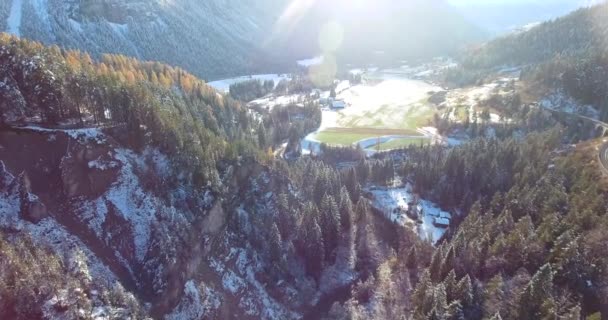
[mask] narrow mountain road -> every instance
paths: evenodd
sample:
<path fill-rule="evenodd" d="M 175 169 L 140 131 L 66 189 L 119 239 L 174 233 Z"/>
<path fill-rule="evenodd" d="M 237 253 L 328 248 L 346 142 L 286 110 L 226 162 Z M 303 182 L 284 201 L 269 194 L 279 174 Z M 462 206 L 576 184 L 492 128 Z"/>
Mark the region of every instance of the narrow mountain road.
<path fill-rule="evenodd" d="M 543 106 L 538 105 L 538 107 L 554 112 L 564 115 L 570 116 L 578 118 L 582 120 L 588 121 L 601 127 L 608 132 L 608 123 L 592 118 L 585 116 L 553 109 L 549 108 L 541 107 Z M 608 140 L 605 140 L 599 148 L 598 158 L 603 172 L 608 176 Z"/>
<path fill-rule="evenodd" d="M 603 143 L 599 149 L 599 161 L 602 167 L 603 172 L 607 175 L 608 175 L 608 142 L 603 142 Z"/>

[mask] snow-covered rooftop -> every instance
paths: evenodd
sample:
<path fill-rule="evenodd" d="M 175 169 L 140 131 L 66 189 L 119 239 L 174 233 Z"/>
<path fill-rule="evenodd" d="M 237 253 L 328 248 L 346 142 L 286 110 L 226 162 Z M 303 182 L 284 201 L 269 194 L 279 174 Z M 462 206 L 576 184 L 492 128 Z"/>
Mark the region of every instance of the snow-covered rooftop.
<path fill-rule="evenodd" d="M 370 188 L 369 191 L 373 194 L 372 205 L 383 213 L 391 221 L 405 227 L 416 225 L 416 221 L 412 220 L 406 213 L 410 208 L 410 204 L 415 203 L 415 197 L 409 184 L 401 188 Z M 434 225 L 436 221 L 445 222 L 448 226 L 451 219 L 451 213 L 442 210 L 435 204 L 426 200 L 418 199 L 417 203 L 421 216 L 422 223 L 413 228 L 422 239 L 430 240 L 434 242 L 441 238 L 445 232 L 446 228 Z M 399 208 L 401 210 L 394 210 Z"/>

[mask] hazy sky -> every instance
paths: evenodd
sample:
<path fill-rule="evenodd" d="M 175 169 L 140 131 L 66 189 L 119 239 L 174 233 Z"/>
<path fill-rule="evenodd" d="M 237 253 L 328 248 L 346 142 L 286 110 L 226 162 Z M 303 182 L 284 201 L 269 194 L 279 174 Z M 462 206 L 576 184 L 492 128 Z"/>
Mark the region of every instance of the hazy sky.
<path fill-rule="evenodd" d="M 493 35 L 509 32 L 525 25 L 532 23 L 550 20 L 566 14 L 580 7 L 587 6 L 605 1 L 606 0 L 445 0 L 455 7 L 471 22 L 479 26 Z"/>
<path fill-rule="evenodd" d="M 448 2 L 455 5 L 480 4 L 488 5 L 495 4 L 505 5 L 506 4 L 528 4 L 532 3 L 543 4 L 549 4 L 553 3 L 558 4 L 577 4 L 581 6 L 597 3 L 601 2 L 601 0 L 448 0 Z"/>

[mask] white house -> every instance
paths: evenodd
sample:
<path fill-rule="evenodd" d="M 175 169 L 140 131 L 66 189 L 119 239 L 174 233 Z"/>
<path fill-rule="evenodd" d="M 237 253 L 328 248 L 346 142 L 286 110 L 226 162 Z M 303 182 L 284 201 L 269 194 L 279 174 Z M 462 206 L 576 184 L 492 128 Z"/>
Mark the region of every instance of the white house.
<path fill-rule="evenodd" d="M 437 227 L 445 228 L 449 227 L 450 223 L 450 220 L 446 218 L 443 218 L 438 217 L 434 218 L 434 225 Z"/>

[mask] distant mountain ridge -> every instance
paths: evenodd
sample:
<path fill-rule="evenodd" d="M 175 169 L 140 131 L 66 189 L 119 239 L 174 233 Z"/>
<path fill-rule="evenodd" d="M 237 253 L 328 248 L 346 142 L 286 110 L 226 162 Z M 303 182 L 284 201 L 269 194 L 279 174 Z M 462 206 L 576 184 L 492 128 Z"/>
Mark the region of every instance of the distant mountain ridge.
<path fill-rule="evenodd" d="M 606 79 L 608 79 L 608 3 L 605 3 L 577 10 L 564 17 L 542 23 L 526 31 L 512 34 L 491 41 L 471 51 L 461 59 L 459 67 L 448 71 L 446 75 L 446 82 L 450 85 L 461 86 L 479 82 L 501 69 L 514 67 L 522 70 L 521 78 L 527 80 L 529 84 L 539 85 L 545 89 L 563 92 L 583 103 L 594 106 L 600 112 L 599 119 L 603 121 L 608 120 L 608 96 L 606 88 Z"/>
<path fill-rule="evenodd" d="M 259 44 L 263 42 L 265 31 L 270 29 L 275 20 L 274 9 L 280 1 L 252 1 L 242 2 L 214 0 L 210 1 L 178 0 L 173 1 L 139 0 L 129 2 L 112 0 L 94 1 L 56 0 L 13 0 L 0 3 L 0 28 L 24 37 L 48 44 L 58 44 L 64 47 L 86 51 L 98 58 L 103 52 L 123 54 L 145 60 L 163 61 L 187 69 L 204 78 L 220 78 L 228 75 L 255 72 L 258 65 L 263 65 L 267 71 L 272 65 L 281 65 L 281 61 L 275 57 L 271 58 L 272 52 L 263 51 Z M 274 62 L 266 64 L 264 60 Z"/>
<path fill-rule="evenodd" d="M 443 1 L 394 2 L 385 0 L 375 2 L 358 11 L 348 2 L 314 1 L 303 7 L 296 7 L 297 19 L 284 15 L 290 5 L 304 2 L 280 0 L 256 0 L 252 1 L 216 0 L 205 1 L 187 0 L 136 0 L 132 1 L 104 0 L 99 1 L 53 0 L 8 0 L 0 3 L 0 29 L 48 45 L 57 44 L 63 47 L 89 52 L 95 58 L 104 53 L 122 54 L 144 60 L 160 61 L 184 68 L 202 78 L 212 80 L 246 74 L 290 71 L 298 58 L 307 58 L 319 53 L 319 36 L 322 27 L 330 21 L 338 22 L 344 30 L 344 40 L 337 53 L 339 63 L 367 64 L 376 62 L 377 52 L 384 52 L 384 58 L 394 61 L 423 58 L 453 53 L 470 41 L 478 39 L 481 32 Z M 294 23 L 291 29 L 284 28 L 278 23 L 282 17 Z"/>
<path fill-rule="evenodd" d="M 402 1 L 378 0 L 371 6 L 368 0 L 358 7 L 355 1 L 344 6 L 345 1 L 337 1 L 332 5 L 318 0 L 300 17 L 299 22 L 293 29 L 282 44 L 293 51 L 303 51 L 307 48 L 315 48 L 319 51 L 319 35 L 328 21 L 337 24 L 343 33 L 343 40 L 335 52 L 339 61 L 356 65 L 385 62 L 391 64 L 405 60 L 412 61 L 453 54 L 470 44 L 484 39 L 485 35 L 484 31 L 465 19 L 456 9 L 443 0 L 424 1 L 420 0 Z"/>
<path fill-rule="evenodd" d="M 608 3 L 580 9 L 560 18 L 542 23 L 525 32 L 505 36 L 491 41 L 472 52 L 463 61 L 464 67 L 485 68 L 490 68 L 503 65 L 521 65 L 541 63 L 558 56 L 579 56 L 588 53 L 599 53 L 608 51 Z"/>
<path fill-rule="evenodd" d="M 524 26 L 549 20 L 565 15 L 583 6 L 592 4 L 595 1 L 580 1 L 564 0 L 542 1 L 510 1 L 504 2 L 480 1 L 472 3 L 468 2 L 459 3 L 456 1 L 451 1 L 459 12 L 473 23 L 484 29 L 491 34 L 497 35 L 507 33 L 514 30 L 518 30 Z"/>

